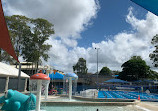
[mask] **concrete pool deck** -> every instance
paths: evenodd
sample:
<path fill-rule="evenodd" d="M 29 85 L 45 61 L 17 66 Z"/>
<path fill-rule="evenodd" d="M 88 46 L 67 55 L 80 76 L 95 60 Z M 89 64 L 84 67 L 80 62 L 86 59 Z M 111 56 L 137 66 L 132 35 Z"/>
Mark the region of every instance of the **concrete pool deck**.
<path fill-rule="evenodd" d="M 78 96 L 73 96 L 73 99 L 75 99 L 78 101 L 68 101 L 70 100 L 64 101 L 60 101 L 56 99 L 61 99 L 64 97 L 56 96 L 48 96 L 48 98 L 46 101 L 43 96 L 42 98 L 42 101 L 40 101 L 46 105 L 51 106 L 58 106 L 62 105 L 67 106 L 83 106 L 81 105 L 86 106 L 122 106 L 133 105 L 137 105 L 140 101 L 135 100 L 123 99 L 106 99 L 90 98 L 85 98 Z"/>
<path fill-rule="evenodd" d="M 82 100 L 80 101 L 50 101 L 53 99 L 57 99 L 61 98 L 62 100 L 62 97 L 60 96 L 48 96 L 48 100 L 45 100 L 43 96 L 42 99 L 42 103 L 43 103 L 47 106 L 125 106 L 130 105 L 135 106 L 140 109 L 146 111 L 158 111 L 158 102 L 147 102 L 135 100 L 130 100 L 114 99 L 105 99 L 89 98 L 85 98 L 78 96 L 74 96 L 72 97 L 78 100 Z M 99 102 L 100 101 L 102 102 Z"/>
<path fill-rule="evenodd" d="M 142 108 L 147 111 L 158 111 L 158 102 L 141 102 L 136 105 L 136 106 L 140 108 Z"/>

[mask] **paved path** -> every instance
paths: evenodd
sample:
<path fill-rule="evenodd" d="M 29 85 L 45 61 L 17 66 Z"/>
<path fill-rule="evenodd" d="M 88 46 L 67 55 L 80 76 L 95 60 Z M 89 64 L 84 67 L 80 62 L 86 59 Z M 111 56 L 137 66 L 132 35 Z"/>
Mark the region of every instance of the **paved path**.
<path fill-rule="evenodd" d="M 141 107 L 146 109 L 143 110 L 150 111 L 158 111 L 158 102 L 141 102 L 136 106 Z"/>

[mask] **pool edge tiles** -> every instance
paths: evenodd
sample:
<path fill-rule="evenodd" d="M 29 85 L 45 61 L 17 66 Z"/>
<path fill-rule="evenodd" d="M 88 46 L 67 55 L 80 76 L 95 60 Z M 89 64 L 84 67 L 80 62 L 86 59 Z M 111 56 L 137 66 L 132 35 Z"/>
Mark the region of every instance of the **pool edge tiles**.
<path fill-rule="evenodd" d="M 133 99 L 127 99 L 113 98 L 89 98 L 78 96 L 73 96 L 73 98 L 78 100 L 85 101 L 99 102 L 134 102 L 137 100 Z"/>
<path fill-rule="evenodd" d="M 136 105 L 140 102 L 139 101 L 131 102 L 90 102 L 86 101 L 82 102 L 71 102 L 73 101 L 69 102 L 65 102 L 61 101 L 62 102 L 58 101 L 42 101 L 42 103 L 43 103 L 47 106 L 123 106 L 132 105 Z"/>

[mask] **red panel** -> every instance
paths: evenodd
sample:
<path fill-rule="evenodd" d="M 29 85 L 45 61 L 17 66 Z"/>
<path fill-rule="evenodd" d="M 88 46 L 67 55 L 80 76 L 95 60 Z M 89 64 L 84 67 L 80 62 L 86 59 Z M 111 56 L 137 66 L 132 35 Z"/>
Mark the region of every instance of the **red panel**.
<path fill-rule="evenodd" d="M 3 11 L 2 7 L 2 3 L 1 0 L 0 1 L 0 48 L 2 48 L 4 50 L 16 60 L 19 62 L 14 50 L 13 45 L 12 45 L 8 30 L 5 20 Z"/>

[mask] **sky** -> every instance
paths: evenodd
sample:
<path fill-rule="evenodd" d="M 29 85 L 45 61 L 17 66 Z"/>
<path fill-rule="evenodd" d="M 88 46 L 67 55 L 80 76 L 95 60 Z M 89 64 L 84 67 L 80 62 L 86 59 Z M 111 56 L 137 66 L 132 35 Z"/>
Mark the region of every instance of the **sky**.
<path fill-rule="evenodd" d="M 55 34 L 51 36 L 47 42 L 53 46 L 48 53 L 50 57 L 47 62 L 43 61 L 44 65 L 49 65 L 59 70 L 66 72 L 73 72 L 72 66 L 76 64 L 79 58 L 82 57 L 87 61 L 88 72 L 95 73 L 97 70 L 97 54 L 95 48 L 99 48 L 98 54 L 99 70 L 103 67 L 108 67 L 112 70 L 121 70 L 121 65 L 128 60 L 133 56 L 141 56 L 147 63 L 152 68 L 152 61 L 150 61 L 149 55 L 155 48 L 151 45 L 151 40 L 153 36 L 157 34 L 158 28 L 158 17 L 139 6 L 135 4 L 129 0 L 45 0 L 8 0 L 6 1 L 2 0 L 5 15 L 24 15 L 31 18 L 42 18 L 46 19 L 54 25 Z"/>

